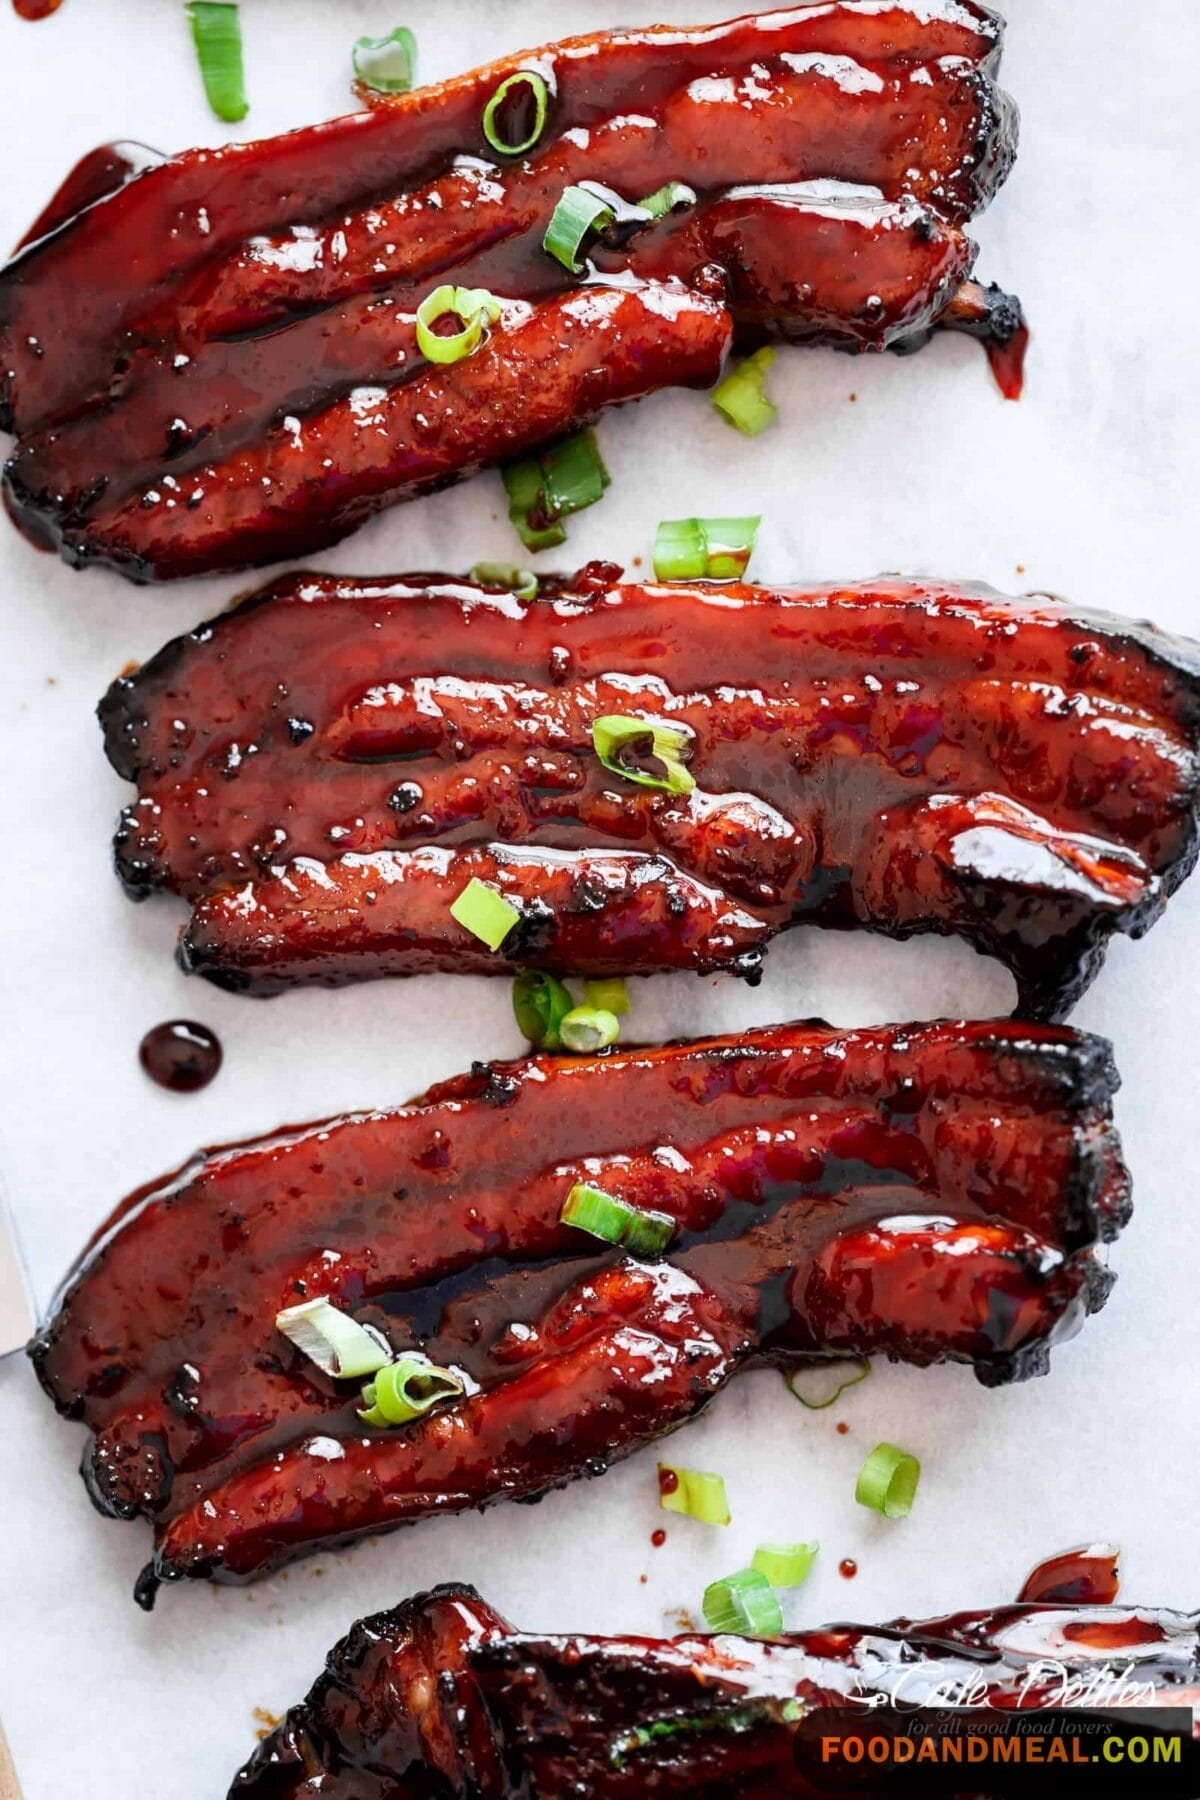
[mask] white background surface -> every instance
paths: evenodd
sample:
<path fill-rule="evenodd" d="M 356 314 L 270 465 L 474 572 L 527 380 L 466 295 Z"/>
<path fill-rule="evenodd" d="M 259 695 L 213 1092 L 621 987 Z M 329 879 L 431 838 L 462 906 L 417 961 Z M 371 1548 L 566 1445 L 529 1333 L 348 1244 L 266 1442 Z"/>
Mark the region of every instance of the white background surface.
<path fill-rule="evenodd" d="M 735 1519 L 726 1531 L 671 1521 L 665 1548 L 649 1547 L 658 1515 L 652 1452 L 541 1504 L 426 1524 L 246 1589 L 170 1588 L 148 1618 L 129 1597 L 150 1533 L 94 1514 L 75 1473 L 82 1431 L 56 1420 L 21 1357 L 0 1366 L 0 1708 L 28 1800 L 218 1800 L 253 1740 L 255 1705 L 282 1712 L 353 1618 L 437 1579 L 467 1577 L 516 1621 L 550 1629 L 676 1629 L 668 1608 L 696 1608 L 705 1582 L 744 1563 L 758 1539 L 820 1538 L 817 1572 L 787 1604 L 790 1624 L 913 1613 L 1006 1600 L 1041 1556 L 1105 1535 L 1124 1544 L 1125 1594 L 1149 1602 L 1200 1605 L 1195 1503 L 1200 1224 L 1194 1153 L 1200 996 L 1200 882 L 1191 883 L 1143 945 L 1119 943 L 1075 1021 L 1113 1036 L 1125 1082 L 1117 1113 L 1135 1176 L 1137 1219 L 1113 1255 L 1120 1278 L 1108 1310 L 1057 1355 L 1050 1379 L 990 1395 L 965 1371 L 884 1368 L 830 1413 L 804 1413 L 770 1372 L 740 1379 L 672 1449 L 727 1476 Z M 1024 112 L 1022 154 L 1010 184 L 978 226 L 982 274 L 1018 289 L 1034 325 L 1026 400 L 1003 403 L 974 344 L 947 338 L 911 361 L 783 351 L 771 379 L 783 424 L 753 443 L 735 438 L 698 395 L 661 396 L 600 426 L 614 487 L 547 563 L 648 554 L 658 516 L 765 511 L 754 572 L 770 580 L 864 576 L 886 569 L 984 578 L 1009 591 L 1043 587 L 1200 635 L 1192 529 L 1200 482 L 1194 81 L 1200 21 L 1188 0 L 1010 0 L 1005 80 Z M 113 673 L 226 603 L 236 581 L 139 591 L 109 573 L 74 574 L 0 527 L 2 780 L 0 1162 L 41 1305 L 86 1235 L 122 1193 L 208 1143 L 343 1109 L 395 1102 L 480 1055 L 517 1052 L 506 983 L 441 978 L 248 1002 L 184 979 L 170 958 L 183 907 L 167 899 L 131 907 L 109 872 L 109 835 L 126 790 L 105 764 L 91 709 Z M 79 154 L 108 137 L 134 137 L 168 150 L 223 138 L 201 97 L 181 7 L 172 0 L 68 0 L 55 19 L 31 27 L 1 9 L 0 240 L 14 241 Z M 660 0 L 244 0 L 250 136 L 346 111 L 351 42 L 407 21 L 419 33 L 422 79 L 593 25 L 724 17 L 719 0 L 664 10 Z M 644 1038 L 822 1012 L 837 1023 L 1008 1010 L 1009 978 L 959 945 L 901 945 L 801 931 L 772 949 L 761 989 L 661 976 L 635 993 L 635 1032 Z M 391 512 L 321 560 L 329 568 L 375 573 L 515 556 L 494 475 L 456 492 Z M 209 1021 L 225 1041 L 226 1068 L 202 1095 L 170 1097 L 142 1078 L 134 1052 L 145 1028 L 179 1014 Z M 856 1467 L 881 1436 L 921 1454 L 924 1477 L 914 1516 L 890 1525 L 853 1504 Z M 843 1556 L 860 1561 L 855 1583 L 837 1576 Z"/>

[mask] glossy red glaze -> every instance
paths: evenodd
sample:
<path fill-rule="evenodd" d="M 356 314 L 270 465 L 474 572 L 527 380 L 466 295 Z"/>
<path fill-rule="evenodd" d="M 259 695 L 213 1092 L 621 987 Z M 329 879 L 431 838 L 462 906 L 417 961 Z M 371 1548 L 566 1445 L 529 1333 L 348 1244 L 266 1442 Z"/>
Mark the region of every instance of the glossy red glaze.
<path fill-rule="evenodd" d="M 1200 1618 L 1163 1610 L 1015 1606 L 877 1626 L 840 1624 L 760 1642 L 732 1637 L 623 1638 L 539 1637 L 514 1631 L 468 1587 L 450 1584 L 359 1623 L 328 1658 L 326 1671 L 235 1778 L 228 1800 L 298 1800 L 316 1787 L 327 1800 L 409 1800 L 434 1793 L 448 1800 L 565 1800 L 643 1800 L 646 1795 L 738 1800 L 845 1790 L 812 1786 L 794 1756 L 789 1700 L 804 1703 L 795 1711 L 844 1707 L 846 1691 L 885 1704 L 898 1682 L 909 1700 L 934 1688 L 951 1694 L 972 1689 L 972 1705 L 1008 1712 L 1053 1704 L 1056 1681 L 1038 1674 L 1038 1661 L 1063 1667 L 1061 1677 L 1094 1684 L 1105 1677 L 1102 1640 L 1110 1640 L 1145 1706 L 1188 1709 L 1200 1678 Z M 852 1792 L 870 1800 L 880 1791 L 856 1779 Z"/>
<path fill-rule="evenodd" d="M 731 341 L 777 336 L 862 349 L 917 348 L 938 324 L 1009 342 L 1021 322 L 1015 304 L 968 281 L 975 253 L 960 228 L 1006 175 L 1015 150 L 1015 111 L 993 82 L 1001 26 L 976 0 L 838 0 L 703 28 L 618 31 L 549 46 L 330 123 L 250 145 L 184 153 L 123 182 L 96 176 L 109 151 L 93 153 L 38 223 L 48 232 L 0 272 L 0 415 L 20 436 L 4 482 L 8 508 L 27 534 L 75 562 L 107 561 L 135 579 L 162 579 L 295 556 L 337 540 L 377 509 L 558 437 L 605 407 L 669 385 L 712 385 Z M 639 229 L 613 228 L 576 276 L 543 250 L 545 230 L 565 186 L 590 179 L 635 202 L 674 180 L 692 187 L 696 203 Z M 477 353 L 450 368 L 427 364 L 415 340 L 416 306 L 446 280 L 495 292 L 506 309 Z M 498 158 L 482 133 L 483 108 L 502 78 L 532 62 L 553 85 L 547 130 L 527 158 Z"/>
<path fill-rule="evenodd" d="M 481 1066 L 399 1111 L 342 1118 L 211 1153 L 129 1198 L 85 1253 L 32 1353 L 57 1407 L 90 1427 L 84 1479 L 103 1511 L 153 1518 L 157 1553 L 141 1593 L 186 1574 L 245 1579 L 307 1550 L 439 1512 L 534 1495 L 605 1466 L 695 1414 L 743 1366 L 764 1362 L 789 1366 L 821 1352 L 883 1353 L 921 1365 L 948 1358 L 972 1362 L 988 1384 L 1041 1370 L 1053 1338 L 1073 1328 L 1107 1285 L 1091 1249 L 1127 1218 L 1128 1183 L 1109 1113 L 1115 1078 L 1105 1044 L 1058 1027 L 935 1024 L 850 1032 L 803 1024 L 662 1048 Z M 358 1418 L 359 1388 L 322 1377 L 273 1327 L 278 1309 L 320 1295 L 465 1376 L 468 1398 L 402 1430 L 371 1430 Z M 660 1261 L 638 1262 L 559 1221 L 566 1194 L 581 1177 L 676 1219 L 676 1237 Z"/>
<path fill-rule="evenodd" d="M 840 1561 L 838 1567 L 839 1574 L 845 1579 L 853 1579 L 858 1574 L 858 1565 L 856 1559 L 846 1558 Z"/>
<path fill-rule="evenodd" d="M 615 569 L 599 564 L 525 602 L 454 577 L 288 577 L 173 644 L 111 689 L 100 709 L 110 761 L 139 788 L 117 834 L 117 869 L 134 896 L 165 887 L 193 902 L 181 960 L 221 985 L 261 993 L 291 985 L 441 969 L 502 974 L 520 963 L 591 974 L 729 969 L 755 979 L 769 938 L 796 922 L 959 934 L 1012 968 L 1027 1016 L 1060 1016 L 1089 982 L 1113 931 L 1144 932 L 1195 861 L 1200 729 L 1200 651 L 1143 625 L 969 586 L 889 579 L 850 586 L 777 590 L 734 584 L 614 584 Z M 683 798 L 635 784 L 604 768 L 592 748 L 591 721 L 610 712 L 665 718 L 688 735 L 695 790 Z M 499 887 L 523 915 L 497 954 L 453 920 L 449 906 L 473 876 Z"/>
<path fill-rule="evenodd" d="M 1048 1559 L 1037 1566 L 1025 1581 L 1018 1597 L 1023 1602 L 1081 1603 L 1107 1605 L 1115 1601 L 1119 1592 L 1119 1549 L 1110 1545 L 1098 1545 L 1070 1551 Z"/>

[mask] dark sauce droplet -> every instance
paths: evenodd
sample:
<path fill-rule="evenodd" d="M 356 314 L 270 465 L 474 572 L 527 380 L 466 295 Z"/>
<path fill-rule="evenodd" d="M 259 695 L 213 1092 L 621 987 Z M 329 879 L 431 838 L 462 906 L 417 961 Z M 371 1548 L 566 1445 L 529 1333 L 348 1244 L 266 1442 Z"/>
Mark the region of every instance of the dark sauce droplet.
<path fill-rule="evenodd" d="M 654 1547 L 660 1547 L 666 1542 L 667 1536 L 666 1530 L 660 1527 L 655 1530 L 651 1535 L 651 1542 Z"/>
<path fill-rule="evenodd" d="M 857 1575 L 858 1567 L 856 1560 L 845 1558 L 838 1565 L 840 1575 L 846 1579 L 852 1579 Z"/>
<path fill-rule="evenodd" d="M 849 1431 L 849 1426 L 847 1422 L 843 1421 L 839 1421 L 836 1426 L 837 1433 L 840 1435 L 847 1435 Z"/>
<path fill-rule="evenodd" d="M 679 1486 L 679 1478 L 675 1470 L 667 1467 L 661 1467 L 658 1471 L 658 1482 L 661 1495 L 669 1495 L 675 1493 Z"/>
<path fill-rule="evenodd" d="M 139 1059 L 144 1070 L 157 1084 L 176 1092 L 191 1092 L 205 1087 L 217 1074 L 222 1062 L 222 1047 L 215 1033 L 205 1025 L 185 1020 L 171 1020 L 158 1025 L 145 1034 L 139 1046 Z"/>

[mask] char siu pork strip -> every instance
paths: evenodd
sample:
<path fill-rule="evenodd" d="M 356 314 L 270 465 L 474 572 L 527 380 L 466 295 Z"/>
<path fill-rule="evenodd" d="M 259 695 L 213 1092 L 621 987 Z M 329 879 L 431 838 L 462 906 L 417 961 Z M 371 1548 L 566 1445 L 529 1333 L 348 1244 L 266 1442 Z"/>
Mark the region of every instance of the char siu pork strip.
<path fill-rule="evenodd" d="M 1128 1216 L 1128 1182 L 1109 1112 L 1115 1081 L 1107 1044 L 1058 1027 L 946 1023 L 843 1032 L 810 1023 L 654 1049 L 483 1066 L 397 1111 L 345 1117 L 210 1153 L 126 1201 L 84 1254 L 31 1354 L 56 1407 L 89 1426 L 84 1480 L 101 1511 L 153 1520 L 157 1550 L 139 1590 L 148 1604 L 159 1581 L 191 1576 L 244 1580 L 308 1551 L 440 1512 L 535 1496 L 621 1457 L 694 1416 L 740 1367 L 875 1351 L 917 1364 L 969 1360 L 987 1385 L 1043 1371 L 1050 1344 L 1072 1330 L 1107 1291 L 1092 1246 L 1115 1235 Z M 459 1400 L 400 1429 L 363 1424 L 361 1385 L 326 1377 L 275 1328 L 280 1309 L 323 1298 L 382 1333 L 395 1354 L 417 1350 L 461 1381 Z M 578 1181 L 667 1224 L 655 1256 L 628 1254 L 560 1217 Z"/>
<path fill-rule="evenodd" d="M 39 219 L 40 232 L 0 274 L 0 417 L 19 437 L 4 478 L 8 508 L 27 534 L 77 563 L 104 561 L 141 580 L 245 566 L 330 544 L 378 508 L 566 434 L 605 407 L 669 385 L 712 385 L 733 336 L 748 344 L 772 335 L 857 349 L 916 348 L 938 324 L 983 336 L 1011 387 L 1024 335 L 1018 306 L 969 280 L 975 251 L 960 229 L 1006 175 L 1015 150 L 1015 111 L 993 82 L 1000 24 L 970 0 L 836 0 L 710 27 L 604 33 L 543 48 L 410 95 L 380 99 L 370 112 L 266 141 L 153 161 L 124 145 L 91 154 Z M 542 245 L 561 195 L 585 181 L 632 203 L 678 182 L 684 199 L 661 217 L 624 218 L 588 239 L 573 271 Z M 417 306 L 444 283 L 489 291 L 502 305 L 481 346 L 452 365 L 427 361 L 417 338 Z M 504 156 L 488 142 L 483 116 L 491 95 L 521 68 L 545 84 L 546 119 L 528 153 Z"/>
<path fill-rule="evenodd" d="M 896 579 L 799 591 L 732 584 L 619 584 L 610 565 L 591 565 L 570 582 L 546 581 L 531 601 L 453 577 L 289 577 L 174 643 L 112 688 L 100 709 L 110 761 L 139 788 L 117 834 L 117 869 L 133 896 L 164 887 L 192 901 L 181 960 L 221 985 L 265 994 L 292 984 L 436 970 L 506 972 L 519 963 L 590 974 L 727 969 L 755 977 L 770 936 L 796 922 L 960 934 L 1013 969 L 1027 1016 L 1058 1016 L 1088 984 L 1113 931 L 1145 932 L 1196 855 L 1200 670 L 1198 648 L 1144 626 L 1035 599 L 1009 601 L 984 588 Z M 670 727 L 694 785 L 687 793 L 642 784 L 596 753 L 593 722 L 616 716 Z M 458 923 L 450 907 L 471 878 L 499 889 L 521 915 L 496 952 Z"/>
<path fill-rule="evenodd" d="M 848 1789 L 808 1781 L 794 1738 L 816 1709 L 843 1709 L 973 1690 L 975 1707 L 1005 1713 L 1053 1707 L 1064 1680 L 1092 1683 L 1120 1670 L 1146 1707 L 1187 1710 L 1200 1689 L 1200 1619 L 1196 1614 L 1121 1606 L 1008 1605 L 925 1620 L 866 1626 L 841 1623 L 760 1641 L 734 1636 L 625 1637 L 535 1636 L 511 1628 L 469 1585 L 447 1584 L 359 1622 L 328 1657 L 325 1672 L 235 1777 L 227 1800 L 294 1800 L 319 1791 L 324 1800 L 411 1800 L 436 1794 L 446 1800 L 565 1800 L 643 1800 L 647 1794 L 719 1800 L 851 1792 L 866 1800 L 881 1791 L 856 1778 Z M 971 1800 L 1027 1792 L 1029 1769 L 971 1775 Z M 1200 1760 L 1194 1740 L 1182 1747 L 1199 1774 Z M 1192 1739 L 1190 1717 L 1179 1728 Z"/>

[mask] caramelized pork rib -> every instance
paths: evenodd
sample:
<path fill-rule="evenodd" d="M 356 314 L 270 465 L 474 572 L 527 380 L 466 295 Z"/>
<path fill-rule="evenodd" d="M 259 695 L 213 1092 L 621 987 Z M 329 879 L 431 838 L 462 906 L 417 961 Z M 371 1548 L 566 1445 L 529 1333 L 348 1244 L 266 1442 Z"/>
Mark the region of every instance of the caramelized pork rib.
<path fill-rule="evenodd" d="M 434 969 L 503 972 L 520 963 L 599 974 L 686 968 L 757 974 L 768 939 L 796 921 L 960 934 L 1013 969 L 1028 1016 L 1056 1016 L 1086 987 L 1112 931 L 1144 932 L 1195 860 L 1200 689 L 1197 648 L 1143 627 L 1039 600 L 1009 601 L 985 589 L 893 579 L 840 588 L 777 590 L 733 584 L 618 584 L 609 565 L 591 565 L 570 582 L 546 581 L 531 602 L 450 577 L 289 577 L 184 638 L 114 685 L 100 708 L 110 760 L 139 790 L 117 833 L 117 867 L 131 894 L 166 888 L 193 902 L 181 959 L 220 984 L 252 991 Z M 684 734 L 695 789 L 681 796 L 634 783 L 602 765 L 592 746 L 592 720 L 617 713 L 667 721 Z M 497 954 L 457 923 L 449 908 L 472 877 L 502 889 L 522 915 Z"/>
<path fill-rule="evenodd" d="M 440 1512 L 535 1496 L 626 1454 L 693 1416 L 741 1366 L 874 1351 L 911 1362 L 970 1361 L 988 1385 L 1042 1370 L 1049 1349 L 1106 1291 L 1092 1248 L 1128 1217 L 1128 1183 L 1109 1113 L 1115 1080 L 1106 1045 L 1058 1027 L 938 1024 L 842 1033 L 812 1024 L 588 1059 L 539 1058 L 477 1069 L 396 1112 L 351 1116 L 208 1154 L 127 1200 L 82 1257 L 32 1355 L 59 1411 L 83 1419 L 92 1434 L 83 1473 L 102 1511 L 154 1520 L 157 1552 L 140 1592 L 185 1575 L 246 1579 L 307 1550 Z M 325 1378 L 274 1330 L 279 1309 L 321 1295 L 379 1329 L 397 1350 L 420 1346 L 436 1363 L 462 1371 L 465 1399 L 401 1431 L 363 1425 L 357 1387 Z M 560 1220 L 565 1198 L 578 1179 L 674 1220 L 673 1238 L 660 1260 L 636 1260 Z"/>
<path fill-rule="evenodd" d="M 729 342 L 773 335 L 858 349 L 915 348 L 940 324 L 1010 343 L 1020 316 L 972 301 L 974 248 L 960 228 L 1002 181 L 1014 156 L 1015 113 L 992 79 L 1001 37 L 993 15 L 962 0 L 834 0 L 709 28 L 608 33 L 544 48 L 304 133 L 144 165 L 122 145 L 89 156 L 39 219 L 40 233 L 0 275 L 1 414 L 19 435 L 4 481 L 9 511 L 30 536 L 77 562 L 105 561 L 142 580 L 243 566 L 333 542 L 378 508 L 565 433 L 603 408 L 668 385 L 713 383 Z M 548 223 L 565 188 L 586 180 L 634 201 L 676 181 L 695 198 L 662 218 L 601 234 L 576 275 L 542 248 Z M 484 347 L 449 370 L 426 362 L 414 335 L 418 303 L 444 281 L 492 290 L 505 305 Z M 483 108 L 501 81 L 522 66 L 538 69 L 551 88 L 547 127 L 527 157 L 500 157 L 483 135 Z M 695 308 L 710 327 L 703 349 L 690 341 Z M 613 360 L 638 367 L 637 381 L 609 369 Z"/>
<path fill-rule="evenodd" d="M 1156 1608 L 1021 1604 L 877 1626 L 839 1624 L 759 1641 L 729 1636 L 632 1637 L 536 1636 L 514 1630 L 467 1585 L 447 1584 L 358 1623 L 327 1659 L 325 1672 L 235 1778 L 227 1800 L 286 1800 L 318 1790 L 330 1800 L 403 1800 L 431 1794 L 475 1800 L 553 1800 L 584 1793 L 592 1800 L 637 1800 L 648 1793 L 722 1800 L 841 1791 L 806 1779 L 793 1741 L 807 1712 L 975 1689 L 975 1705 L 1002 1712 L 1052 1706 L 1063 1678 L 1095 1679 L 1116 1662 L 1155 1709 L 1190 1708 L 1200 1685 L 1200 1617 Z M 981 1779 L 1019 1793 L 1004 1774 Z M 850 1791 L 872 1800 L 860 1778 Z"/>

